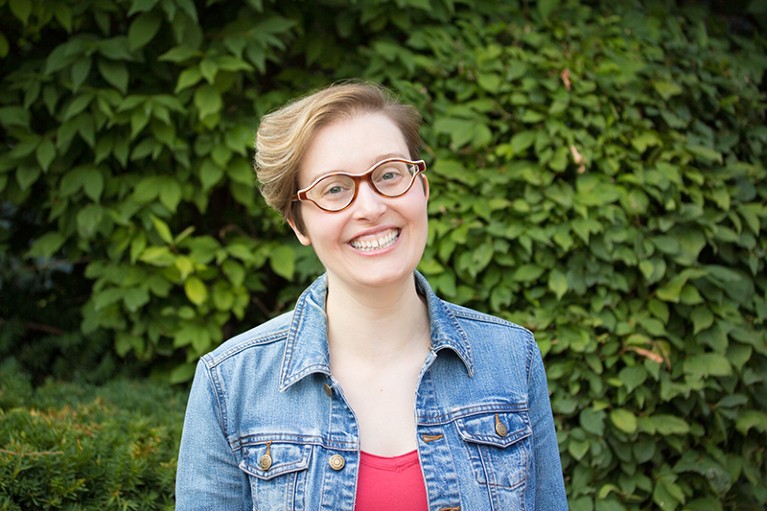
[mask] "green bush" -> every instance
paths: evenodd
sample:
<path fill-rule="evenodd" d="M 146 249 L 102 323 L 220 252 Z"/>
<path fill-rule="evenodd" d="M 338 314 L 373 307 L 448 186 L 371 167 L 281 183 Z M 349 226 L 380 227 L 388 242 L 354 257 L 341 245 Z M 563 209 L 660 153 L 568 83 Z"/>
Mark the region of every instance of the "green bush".
<path fill-rule="evenodd" d="M 249 161 L 256 120 L 265 112 L 312 87 L 352 76 L 382 81 L 422 110 L 432 196 L 430 242 L 421 269 L 444 298 L 514 320 L 534 331 L 545 356 L 572 509 L 761 509 L 767 503 L 766 442 L 767 312 L 767 191 L 765 107 L 766 43 L 757 2 L 742 2 L 736 14 L 716 15 L 703 6 L 650 0 L 622 2 L 620 14 L 592 2 L 545 0 L 536 2 L 421 0 L 334 2 L 193 2 L 189 0 L 55 1 L 0 1 L 0 55 L 3 65 L 0 124 L 6 149 L 0 155 L 0 243 L 3 262 L 23 272 L 1 272 L 5 330 L 0 338 L 0 354 L 17 354 L 46 334 L 47 344 L 17 357 L 29 369 L 34 359 L 62 360 L 60 374 L 78 363 L 98 365 L 89 344 L 178 382 L 189 380 L 195 359 L 230 335 L 286 309 L 321 267 L 257 196 Z M 33 302 L 9 293 L 31 286 Z"/>
<path fill-rule="evenodd" d="M 174 482 L 177 450 L 183 418 L 185 395 L 164 385 L 117 380 L 101 387 L 53 382 L 34 389 L 15 363 L 3 363 L 0 370 L 0 511 L 61 509 L 146 510 L 173 509 Z"/>

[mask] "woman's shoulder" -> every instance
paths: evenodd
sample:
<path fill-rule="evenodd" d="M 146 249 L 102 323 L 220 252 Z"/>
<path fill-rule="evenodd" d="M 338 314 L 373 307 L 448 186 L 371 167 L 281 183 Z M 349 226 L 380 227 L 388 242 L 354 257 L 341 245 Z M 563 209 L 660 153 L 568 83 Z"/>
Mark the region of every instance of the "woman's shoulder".
<path fill-rule="evenodd" d="M 528 329 L 506 319 L 443 300 L 442 302 L 449 315 L 455 319 L 457 327 L 464 332 L 475 352 L 480 348 L 480 344 L 491 349 L 491 354 L 495 347 L 516 350 L 530 354 L 535 351 L 537 346 L 532 332 Z"/>
<path fill-rule="evenodd" d="M 467 307 L 442 300 L 442 302 L 451 314 L 462 323 L 474 323 L 480 327 L 512 331 L 526 337 L 532 337 L 532 333 L 526 328 L 508 320 L 486 313 L 475 310 Z"/>

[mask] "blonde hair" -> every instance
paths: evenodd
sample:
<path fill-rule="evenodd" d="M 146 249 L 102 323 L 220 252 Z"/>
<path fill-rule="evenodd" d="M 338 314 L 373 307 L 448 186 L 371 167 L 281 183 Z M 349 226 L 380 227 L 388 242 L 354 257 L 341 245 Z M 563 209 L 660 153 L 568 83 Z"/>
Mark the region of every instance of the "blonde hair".
<path fill-rule="evenodd" d="M 319 129 L 336 121 L 368 113 L 382 113 L 395 123 L 403 134 L 412 159 L 418 159 L 421 141 L 419 133 L 420 113 L 412 106 L 399 103 L 388 90 L 377 84 L 358 82 L 348 82 L 332 85 L 291 102 L 262 118 L 256 136 L 254 165 L 262 194 L 268 205 L 276 209 L 287 221 L 292 219 L 300 232 L 305 231 L 298 204 L 291 201 L 298 188 L 298 177 L 304 154 Z"/>

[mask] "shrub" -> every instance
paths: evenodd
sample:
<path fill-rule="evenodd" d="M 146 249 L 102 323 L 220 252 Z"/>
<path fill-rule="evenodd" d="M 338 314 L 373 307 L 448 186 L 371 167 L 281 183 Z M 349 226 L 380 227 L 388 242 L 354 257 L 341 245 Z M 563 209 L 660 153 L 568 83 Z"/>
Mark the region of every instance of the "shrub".
<path fill-rule="evenodd" d="M 0 389 L 0 510 L 95 509 L 148 510 L 173 509 L 176 458 L 183 416 L 185 394 L 170 389 L 167 384 L 116 380 L 102 387 L 51 382 L 34 390 L 16 364 L 6 362 L 1 366 Z"/>
<path fill-rule="evenodd" d="M 4 65 L 0 125 L 8 150 L 0 155 L 4 259 L 37 275 L 58 275 L 62 267 L 77 294 L 67 297 L 66 287 L 40 277 L 36 305 L 62 334 L 49 336 L 53 358 L 71 355 L 58 347 L 70 332 L 81 336 L 70 344 L 113 343 L 113 351 L 177 382 L 189 379 L 195 359 L 229 335 L 285 309 L 321 267 L 256 196 L 248 150 L 258 117 L 296 94 L 337 79 L 360 76 L 384 82 L 421 109 L 432 186 L 430 242 L 421 269 L 444 298 L 509 318 L 533 330 L 545 355 L 572 509 L 759 509 L 767 502 L 764 450 L 767 419 L 765 396 L 767 291 L 765 276 L 767 173 L 765 169 L 765 39 L 755 16 L 715 16 L 703 5 L 624 1 L 620 14 L 588 2 L 545 0 L 534 2 L 419 0 L 338 2 L 209 2 L 203 5 L 184 0 L 93 2 L 10 2 L 1 6 L 4 20 L 20 19 L 21 26 L 3 22 L 0 50 Z M 10 328 L 2 345 L 14 353 L 36 338 L 30 317 L 4 305 Z M 61 306 L 79 320 L 79 333 L 54 313 Z"/>

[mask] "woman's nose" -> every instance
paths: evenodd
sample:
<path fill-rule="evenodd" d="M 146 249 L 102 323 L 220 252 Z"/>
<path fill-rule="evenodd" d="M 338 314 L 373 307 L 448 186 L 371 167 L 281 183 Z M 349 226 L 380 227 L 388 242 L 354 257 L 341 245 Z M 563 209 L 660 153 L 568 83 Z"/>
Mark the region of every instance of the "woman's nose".
<path fill-rule="evenodd" d="M 369 219 L 376 218 L 385 212 L 387 206 L 385 202 L 386 198 L 373 189 L 369 182 L 363 182 L 358 185 L 357 195 L 352 207 L 354 211 L 354 217 L 362 219 Z"/>

